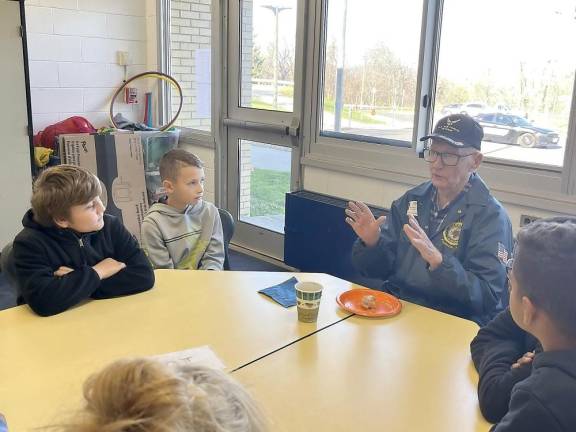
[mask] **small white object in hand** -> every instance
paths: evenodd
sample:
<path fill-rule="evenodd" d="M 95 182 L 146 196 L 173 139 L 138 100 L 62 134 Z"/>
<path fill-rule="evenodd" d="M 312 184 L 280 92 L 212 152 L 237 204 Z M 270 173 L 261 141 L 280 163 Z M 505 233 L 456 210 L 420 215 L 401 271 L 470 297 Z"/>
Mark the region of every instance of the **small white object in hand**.
<path fill-rule="evenodd" d="M 418 202 L 416 201 L 410 201 L 409 204 L 409 206 L 407 210 L 407 215 L 417 217 L 418 215 L 418 210 L 417 206 Z"/>

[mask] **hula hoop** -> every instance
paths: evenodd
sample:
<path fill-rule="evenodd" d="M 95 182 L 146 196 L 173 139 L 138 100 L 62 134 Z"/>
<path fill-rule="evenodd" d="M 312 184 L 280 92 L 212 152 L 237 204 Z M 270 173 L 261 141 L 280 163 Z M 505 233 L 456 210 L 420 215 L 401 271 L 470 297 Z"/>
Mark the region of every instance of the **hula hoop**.
<path fill-rule="evenodd" d="M 138 79 L 145 77 L 157 78 L 170 84 L 177 89 L 180 97 L 179 107 L 176 113 L 168 123 L 160 127 L 159 130 L 163 131 L 171 127 L 177 119 L 182 109 L 183 103 L 183 98 L 182 89 L 178 82 L 174 78 L 167 74 L 160 72 L 149 71 L 138 74 L 125 81 L 115 93 L 111 100 L 109 114 L 111 123 L 113 124 L 115 128 L 119 129 L 118 125 L 115 123 L 113 110 L 115 101 L 119 94 L 121 94 L 125 87 L 130 83 Z"/>

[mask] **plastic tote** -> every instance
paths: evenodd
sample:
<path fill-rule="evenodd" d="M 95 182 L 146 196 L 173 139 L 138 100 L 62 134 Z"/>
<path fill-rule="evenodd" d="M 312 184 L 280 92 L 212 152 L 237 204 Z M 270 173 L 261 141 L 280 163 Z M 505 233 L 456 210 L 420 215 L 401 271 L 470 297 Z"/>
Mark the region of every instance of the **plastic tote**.
<path fill-rule="evenodd" d="M 179 139 L 180 131 L 179 129 L 164 131 L 139 131 L 133 132 L 141 137 L 143 150 L 146 185 L 148 196 L 148 200 L 150 205 L 158 200 L 164 193 L 159 172 L 159 163 L 162 156 L 171 149 L 177 148 Z"/>

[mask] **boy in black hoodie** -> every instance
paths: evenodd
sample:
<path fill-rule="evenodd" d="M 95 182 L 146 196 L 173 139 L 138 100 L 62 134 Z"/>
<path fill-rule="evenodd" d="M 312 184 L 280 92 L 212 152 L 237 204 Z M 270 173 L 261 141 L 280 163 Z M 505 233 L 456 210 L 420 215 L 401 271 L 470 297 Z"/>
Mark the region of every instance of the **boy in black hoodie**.
<path fill-rule="evenodd" d="M 60 313 L 88 298 L 100 299 L 132 294 L 148 290 L 154 285 L 154 274 L 148 261 L 135 240 L 118 219 L 104 213 L 104 207 L 100 199 L 101 187 L 98 178 L 85 169 L 69 165 L 61 165 L 44 171 L 35 182 L 31 203 L 32 207 L 23 218 L 24 229 L 15 238 L 13 245 L 15 275 L 20 297 L 39 315 L 48 316 Z"/>
<path fill-rule="evenodd" d="M 512 387 L 508 411 L 494 428 L 493 432 L 530 431 L 562 432 L 576 431 L 576 411 L 573 406 L 576 396 L 576 218 L 558 217 L 535 222 L 520 230 L 509 277 L 510 297 L 510 315 L 519 328 L 515 330 L 511 323 L 506 323 L 506 311 L 487 326 L 503 335 L 502 329 L 511 330 L 510 341 L 517 344 L 519 351 L 534 348 L 536 354 L 527 354 L 520 358 L 512 368 L 520 371 L 513 379 L 519 381 Z M 502 347 L 503 338 L 499 337 L 493 341 Z M 485 343 L 484 352 L 490 352 L 490 346 Z M 527 333 L 533 335 L 536 339 L 527 338 Z M 542 345 L 539 353 L 538 340 Z"/>
<path fill-rule="evenodd" d="M 530 376 L 534 354 L 542 350 L 538 341 L 535 337 L 521 329 L 514 321 L 508 308 L 500 313 L 484 327 L 481 328 L 471 343 L 471 353 L 473 362 L 479 374 L 478 395 L 480 409 L 484 417 L 491 423 L 498 423 L 508 411 L 512 389 L 519 382 Z"/>

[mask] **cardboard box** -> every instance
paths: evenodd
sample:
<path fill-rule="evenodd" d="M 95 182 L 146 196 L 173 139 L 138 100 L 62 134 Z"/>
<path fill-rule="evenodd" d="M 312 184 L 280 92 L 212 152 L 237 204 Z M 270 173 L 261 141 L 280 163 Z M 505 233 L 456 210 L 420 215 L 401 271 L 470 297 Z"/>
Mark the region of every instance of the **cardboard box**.
<path fill-rule="evenodd" d="M 70 134 L 60 135 L 60 152 L 62 163 L 75 165 L 83 167 L 98 176 L 101 182 L 103 194 L 103 202 L 106 207 L 106 213 L 111 214 L 121 219 L 126 228 L 140 241 L 140 230 L 143 219 L 148 209 L 148 204 L 144 170 L 143 153 L 140 137 L 131 133 L 121 133 L 108 135 L 88 134 Z"/>

